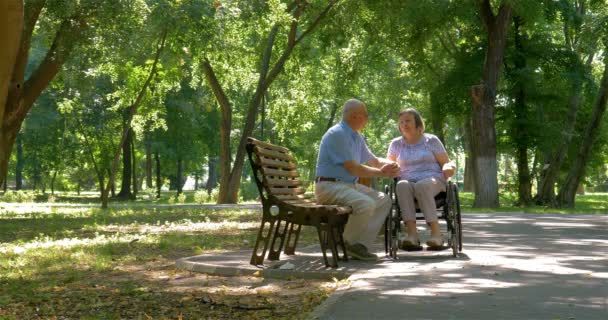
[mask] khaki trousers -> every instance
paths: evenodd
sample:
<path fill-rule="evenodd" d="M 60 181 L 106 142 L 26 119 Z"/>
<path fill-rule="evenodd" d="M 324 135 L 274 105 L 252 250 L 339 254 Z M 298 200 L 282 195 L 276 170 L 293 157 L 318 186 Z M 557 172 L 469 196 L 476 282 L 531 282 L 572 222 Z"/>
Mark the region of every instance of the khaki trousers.
<path fill-rule="evenodd" d="M 360 184 L 322 181 L 315 184 L 315 193 L 318 204 L 331 204 L 345 206 L 351 206 L 353 211 L 350 215 L 343 234 L 344 240 L 352 245 L 358 243 L 363 245 L 368 248 L 372 245 L 391 207 L 391 202 L 389 197 L 383 193 L 374 190 Z"/>
<path fill-rule="evenodd" d="M 400 180 L 396 186 L 396 193 L 400 208 L 403 221 L 416 221 L 416 215 L 414 199 L 415 197 L 417 199 L 420 210 L 424 215 L 426 222 L 434 222 L 438 220 L 436 212 L 436 204 L 434 198 L 438 193 L 446 190 L 446 182 L 436 178 L 428 178 L 416 182 L 412 182 L 405 180 Z"/>

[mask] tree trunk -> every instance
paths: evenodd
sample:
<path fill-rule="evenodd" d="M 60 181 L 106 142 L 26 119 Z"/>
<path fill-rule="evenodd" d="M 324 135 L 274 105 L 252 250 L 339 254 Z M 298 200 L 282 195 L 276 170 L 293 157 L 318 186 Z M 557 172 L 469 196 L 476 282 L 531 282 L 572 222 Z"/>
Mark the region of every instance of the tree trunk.
<path fill-rule="evenodd" d="M 331 128 L 334 124 L 337 112 L 338 108 L 339 110 L 339 105 L 337 102 L 333 102 L 331 105 L 330 117 L 329 118 L 324 132 L 325 132 Z"/>
<path fill-rule="evenodd" d="M 594 103 L 591 117 L 585 131 L 577 156 L 570 169 L 564 184 L 561 188 L 558 195 L 558 206 L 565 207 L 573 208 L 575 204 L 575 197 L 577 189 L 585 174 L 585 170 L 592 151 L 592 147 L 599 134 L 602 121 L 606 108 L 608 97 L 608 54 L 605 50 L 604 55 L 604 70 L 598 95 Z"/>
<path fill-rule="evenodd" d="M 441 142 L 445 144 L 445 138 L 443 128 L 444 123 L 445 125 L 445 116 L 442 109 L 440 104 L 435 101 L 434 95 L 430 95 L 431 112 L 430 117 L 432 129 L 432 133 L 436 135 L 439 138 Z"/>
<path fill-rule="evenodd" d="M 465 164 L 464 174 L 463 181 L 463 192 L 474 192 L 475 188 L 475 180 L 474 175 L 475 171 L 472 155 L 473 153 L 471 147 L 472 134 L 471 121 L 470 116 L 465 119 L 464 134 Z"/>
<path fill-rule="evenodd" d="M 496 156 L 495 107 L 497 89 L 504 57 L 504 52 L 506 45 L 507 33 L 512 11 L 510 6 L 503 3 L 500 8 L 497 16 L 493 15 L 490 0 L 482 0 L 480 4 L 480 13 L 487 32 L 487 46 L 483 74 L 483 83 L 472 87 L 471 93 L 472 99 L 472 148 L 476 171 L 475 175 L 475 196 L 474 207 L 482 207 L 495 208 L 499 206 L 497 172 L 498 168 Z"/>
<path fill-rule="evenodd" d="M 152 183 L 152 152 L 151 143 L 147 140 L 145 144 L 146 160 L 145 168 L 146 176 L 146 187 L 147 189 L 152 188 L 153 184 Z"/>
<path fill-rule="evenodd" d="M 205 189 L 207 190 L 208 195 L 210 195 L 212 191 L 217 185 L 218 178 L 217 171 L 217 163 L 218 159 L 216 157 L 212 157 L 210 156 L 208 160 L 208 177 L 207 181 L 205 185 Z"/>
<path fill-rule="evenodd" d="M 123 165 L 121 187 L 120 191 L 117 196 L 118 198 L 125 199 L 133 199 L 133 195 L 131 191 L 132 176 L 133 176 L 132 168 L 131 145 L 133 137 L 132 128 L 125 123 L 126 138 L 122 146 L 122 163 Z M 129 117 L 126 114 L 125 117 Z"/>
<path fill-rule="evenodd" d="M 21 133 L 17 135 L 16 144 L 17 153 L 16 155 L 16 159 L 15 182 L 15 190 L 22 190 L 23 187 L 22 184 L 23 161 L 24 162 L 23 156 L 22 139 L 22 135 Z"/>
<path fill-rule="evenodd" d="M 137 195 L 138 189 L 137 168 L 137 160 L 135 150 L 135 133 L 132 128 L 131 131 L 131 136 L 132 134 L 130 146 L 131 157 L 132 161 L 131 160 L 132 176 L 132 186 L 133 188 L 132 193 L 133 199 L 135 199 Z"/>
<path fill-rule="evenodd" d="M 56 169 L 53 173 L 51 180 L 50 186 L 51 188 L 51 194 L 54 195 L 55 187 L 54 189 L 54 184 L 56 179 L 57 173 Z"/>
<path fill-rule="evenodd" d="M 525 86 L 521 77 L 516 75 L 516 89 L 514 113 L 515 113 L 515 121 L 513 126 L 514 138 L 516 146 L 516 159 L 518 171 L 518 179 L 517 183 L 518 197 L 518 204 L 524 206 L 528 205 L 532 202 L 531 189 L 531 179 L 528 160 L 529 137 L 528 133 L 531 129 L 525 124 L 529 118 L 528 109 L 526 104 Z M 517 15 L 514 19 L 515 48 L 516 52 L 514 60 L 516 74 L 520 74 L 526 67 L 526 54 L 523 47 L 522 38 L 520 31 L 521 20 Z"/>
<path fill-rule="evenodd" d="M 111 197 L 113 198 L 116 196 L 115 191 L 116 187 L 115 182 L 114 175 L 111 169 L 109 167 L 108 169 L 108 174 L 109 180 L 108 182 L 111 193 Z M 102 194 L 105 189 L 107 193 L 107 190 L 108 189 L 104 188 L 102 190 Z"/>
<path fill-rule="evenodd" d="M 220 106 L 221 112 L 220 137 L 220 148 L 219 152 L 220 162 L 219 168 L 220 184 L 220 194 L 226 195 L 229 183 L 231 159 L 230 152 L 230 135 L 232 119 L 232 108 L 229 100 L 219 82 L 209 62 L 206 58 L 202 67 L 207 81 L 213 92 Z M 218 203 L 224 203 L 223 198 L 222 201 L 218 198 Z"/>
<path fill-rule="evenodd" d="M 183 191 L 183 166 L 183 162 L 181 158 L 180 157 L 177 161 L 176 184 L 177 193 L 178 195 L 182 193 Z"/>
<path fill-rule="evenodd" d="M 156 198 L 158 198 L 158 200 L 161 196 L 161 189 L 162 185 L 161 180 L 161 165 L 158 151 L 153 155 L 155 156 L 156 172 L 156 185 L 157 193 Z"/>
<path fill-rule="evenodd" d="M 10 82 L 14 71 L 17 57 L 19 53 L 24 22 L 24 9 L 22 0 L 4 0 L 0 2 L 0 39 L 2 39 L 2 46 L 0 46 L 0 185 L 7 185 L 6 180 L 10 155 L 12 151 L 12 143 L 4 131 L 3 125 L 7 111 L 8 94 L 15 89 L 10 86 L 21 86 Z"/>
<path fill-rule="evenodd" d="M 99 185 L 100 199 L 103 193 L 103 189 L 105 186 L 105 182 L 104 184 L 105 177 L 103 171 L 102 169 L 101 172 L 98 173 L 98 181 Z M 80 187 L 80 181 L 79 183 L 79 189 Z"/>

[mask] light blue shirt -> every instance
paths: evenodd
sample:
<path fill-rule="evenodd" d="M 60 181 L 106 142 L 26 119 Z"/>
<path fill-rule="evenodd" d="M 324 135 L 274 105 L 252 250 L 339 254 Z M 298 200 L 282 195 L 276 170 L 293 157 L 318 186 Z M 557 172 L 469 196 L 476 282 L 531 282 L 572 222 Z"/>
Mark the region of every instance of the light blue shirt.
<path fill-rule="evenodd" d="M 353 130 L 342 120 L 340 123 L 335 125 L 328 130 L 322 138 L 317 162 L 316 173 L 316 177 L 324 177 L 335 178 L 341 181 L 352 183 L 356 182 L 358 177 L 352 175 L 345 169 L 343 165 L 346 161 L 353 160 L 361 164 L 368 162 L 376 158 L 369 149 L 362 135 Z"/>

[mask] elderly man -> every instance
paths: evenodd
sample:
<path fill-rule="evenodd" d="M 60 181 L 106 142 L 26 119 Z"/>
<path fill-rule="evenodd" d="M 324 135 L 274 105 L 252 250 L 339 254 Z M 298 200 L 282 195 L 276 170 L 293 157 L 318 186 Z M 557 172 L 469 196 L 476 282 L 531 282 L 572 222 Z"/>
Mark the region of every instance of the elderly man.
<path fill-rule="evenodd" d="M 347 223 L 343 234 L 347 247 L 347 251 L 352 258 L 362 260 L 377 260 L 377 256 L 368 250 L 376 237 L 390 209 L 391 201 L 385 194 L 356 183 L 359 177 L 384 177 L 393 178 L 399 174 L 399 168 L 396 163 L 385 159 L 377 158 L 369 149 L 363 137 L 359 132 L 366 126 L 368 119 L 367 107 L 362 101 L 351 99 L 344 103 L 342 110 L 342 121 L 328 130 L 322 138 L 317 163 L 315 192 L 318 203 L 351 206 L 353 211 Z"/>

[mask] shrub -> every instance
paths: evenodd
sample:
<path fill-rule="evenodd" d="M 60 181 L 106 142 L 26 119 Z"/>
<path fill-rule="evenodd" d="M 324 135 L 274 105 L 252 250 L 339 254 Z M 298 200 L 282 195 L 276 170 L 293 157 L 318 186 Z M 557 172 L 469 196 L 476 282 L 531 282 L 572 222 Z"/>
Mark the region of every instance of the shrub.
<path fill-rule="evenodd" d="M 210 197 L 207 193 L 207 192 L 203 190 L 200 190 L 194 193 L 194 202 L 200 204 L 202 204 L 207 203 Z"/>
<path fill-rule="evenodd" d="M 35 193 L 33 192 L 25 192 L 21 190 L 17 190 L 19 191 L 8 191 L 1 197 L 2 201 L 7 202 L 17 202 L 21 203 L 26 202 L 34 202 L 35 197 Z"/>

